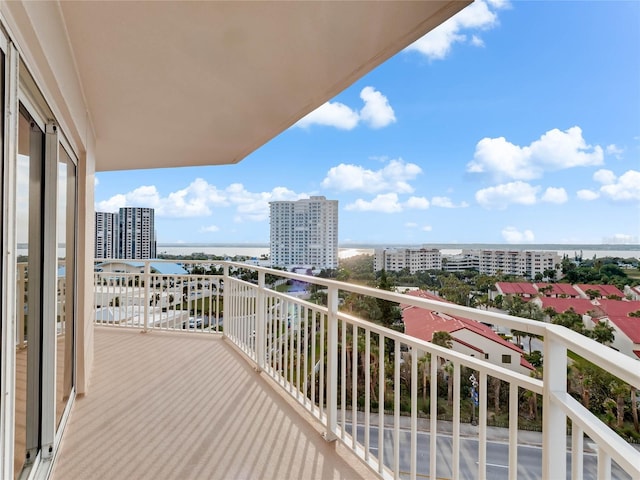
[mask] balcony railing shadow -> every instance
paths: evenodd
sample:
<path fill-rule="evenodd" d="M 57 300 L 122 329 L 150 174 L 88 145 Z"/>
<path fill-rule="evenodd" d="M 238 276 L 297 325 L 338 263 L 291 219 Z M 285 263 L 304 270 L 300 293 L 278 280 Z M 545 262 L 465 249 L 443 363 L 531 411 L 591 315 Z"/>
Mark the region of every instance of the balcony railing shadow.
<path fill-rule="evenodd" d="M 95 334 L 95 362 L 90 394 L 77 399 L 66 431 L 53 474 L 53 479 L 120 478 L 152 479 L 309 478 L 327 478 L 346 479 L 376 477 L 347 450 L 322 438 L 318 425 L 309 421 L 308 415 L 270 385 L 271 381 L 255 371 L 230 344 L 218 335 L 174 334 L 156 331 L 141 334 L 139 330 L 97 327 Z"/>

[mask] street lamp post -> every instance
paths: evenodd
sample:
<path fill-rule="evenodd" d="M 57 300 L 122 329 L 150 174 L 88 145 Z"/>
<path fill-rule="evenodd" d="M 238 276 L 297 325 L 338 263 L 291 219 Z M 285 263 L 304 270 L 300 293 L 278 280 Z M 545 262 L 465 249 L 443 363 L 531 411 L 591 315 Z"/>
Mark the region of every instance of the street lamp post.
<path fill-rule="evenodd" d="M 479 404 L 479 400 L 477 388 L 478 384 L 477 380 L 474 374 L 472 373 L 469 378 L 471 382 L 472 386 L 471 390 L 472 408 L 472 413 L 471 424 L 475 426 L 477 423 L 475 413 L 476 408 Z"/>

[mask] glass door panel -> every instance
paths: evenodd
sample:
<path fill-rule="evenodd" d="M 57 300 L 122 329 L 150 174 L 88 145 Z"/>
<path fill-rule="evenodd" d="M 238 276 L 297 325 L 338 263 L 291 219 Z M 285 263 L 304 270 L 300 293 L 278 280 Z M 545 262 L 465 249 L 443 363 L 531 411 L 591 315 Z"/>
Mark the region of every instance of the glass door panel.
<path fill-rule="evenodd" d="M 44 133 L 22 107 L 18 127 L 18 148 L 16 190 L 17 199 L 16 226 L 18 249 L 17 253 L 16 330 L 16 389 L 15 412 L 14 469 L 16 477 L 33 462 L 39 450 L 40 440 L 40 390 L 41 384 L 40 365 L 42 302 L 41 273 L 43 244 L 42 239 L 42 183 L 44 151 Z"/>
<path fill-rule="evenodd" d="M 58 196 L 56 221 L 57 227 L 57 245 L 58 249 L 57 284 L 56 351 L 56 428 L 58 428 L 67 403 L 71 397 L 74 384 L 73 354 L 74 350 L 75 286 L 75 268 L 76 182 L 76 167 L 64 148 L 60 145 L 58 159 Z"/>

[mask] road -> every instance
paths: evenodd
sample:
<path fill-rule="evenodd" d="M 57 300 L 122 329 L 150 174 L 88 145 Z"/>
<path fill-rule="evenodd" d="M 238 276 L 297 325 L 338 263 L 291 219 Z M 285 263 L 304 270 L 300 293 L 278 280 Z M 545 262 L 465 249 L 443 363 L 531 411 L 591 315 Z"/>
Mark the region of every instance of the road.
<path fill-rule="evenodd" d="M 540 446 L 530 445 L 518 445 L 518 479 L 542 479 L 542 450 Z M 487 441 L 487 478 L 494 480 L 508 479 L 508 444 L 501 441 Z M 478 478 L 478 440 L 474 438 L 460 437 L 460 478 L 471 480 Z M 437 442 L 437 478 L 452 478 L 452 435 L 439 434 Z M 424 478 L 429 476 L 429 450 L 430 434 L 426 432 L 418 432 L 417 477 Z M 411 461 L 410 440 L 411 431 L 400 429 L 400 469 L 403 477 L 409 478 Z M 597 458 L 594 453 L 584 452 L 584 480 L 597 480 Z M 392 470 L 393 444 L 393 430 L 385 427 L 384 438 L 384 462 Z M 378 456 L 378 427 L 370 427 L 370 439 L 371 451 L 374 456 Z M 612 467 L 611 478 L 618 480 L 631 479 L 615 463 Z M 364 426 L 358 425 L 358 441 L 364 444 Z M 571 478 L 571 456 L 567 453 L 567 479 Z M 347 424 L 347 429 L 350 434 L 351 426 Z"/>

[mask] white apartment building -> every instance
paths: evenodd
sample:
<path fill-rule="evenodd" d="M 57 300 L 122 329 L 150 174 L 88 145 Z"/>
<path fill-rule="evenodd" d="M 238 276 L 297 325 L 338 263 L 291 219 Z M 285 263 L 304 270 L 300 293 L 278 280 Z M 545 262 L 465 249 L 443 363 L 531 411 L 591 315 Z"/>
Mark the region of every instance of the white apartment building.
<path fill-rule="evenodd" d="M 328 200 L 323 196 L 313 196 L 309 198 L 296 201 L 280 201 L 270 202 L 270 254 L 272 266 L 290 268 L 298 266 L 308 266 L 316 268 L 331 269 L 338 267 L 338 200 Z"/>
<path fill-rule="evenodd" d="M 95 212 L 95 259 L 102 259 L 118 258 L 119 252 L 119 232 L 118 214 L 109 212 Z"/>
<path fill-rule="evenodd" d="M 156 241 L 154 225 L 154 209 L 150 208 L 130 207 L 124 207 L 119 210 L 118 218 L 119 228 L 119 258 L 128 259 L 148 259 L 156 257 Z"/>
<path fill-rule="evenodd" d="M 407 268 L 412 274 L 420 271 L 435 270 L 442 270 L 442 256 L 439 249 L 423 247 L 393 248 L 385 248 L 375 249 L 374 264 L 374 271 L 384 270 L 389 271 L 400 271 Z"/>
<path fill-rule="evenodd" d="M 507 250 L 482 250 L 464 249 L 460 255 L 452 257 L 452 261 L 445 262 L 445 271 L 455 271 L 460 265 L 459 259 L 466 265 L 476 265 L 479 272 L 483 274 L 494 275 L 498 273 L 523 276 L 529 278 L 534 278 L 537 273 L 544 274 L 545 270 L 555 270 L 561 259 L 557 252 L 547 251 Z"/>

